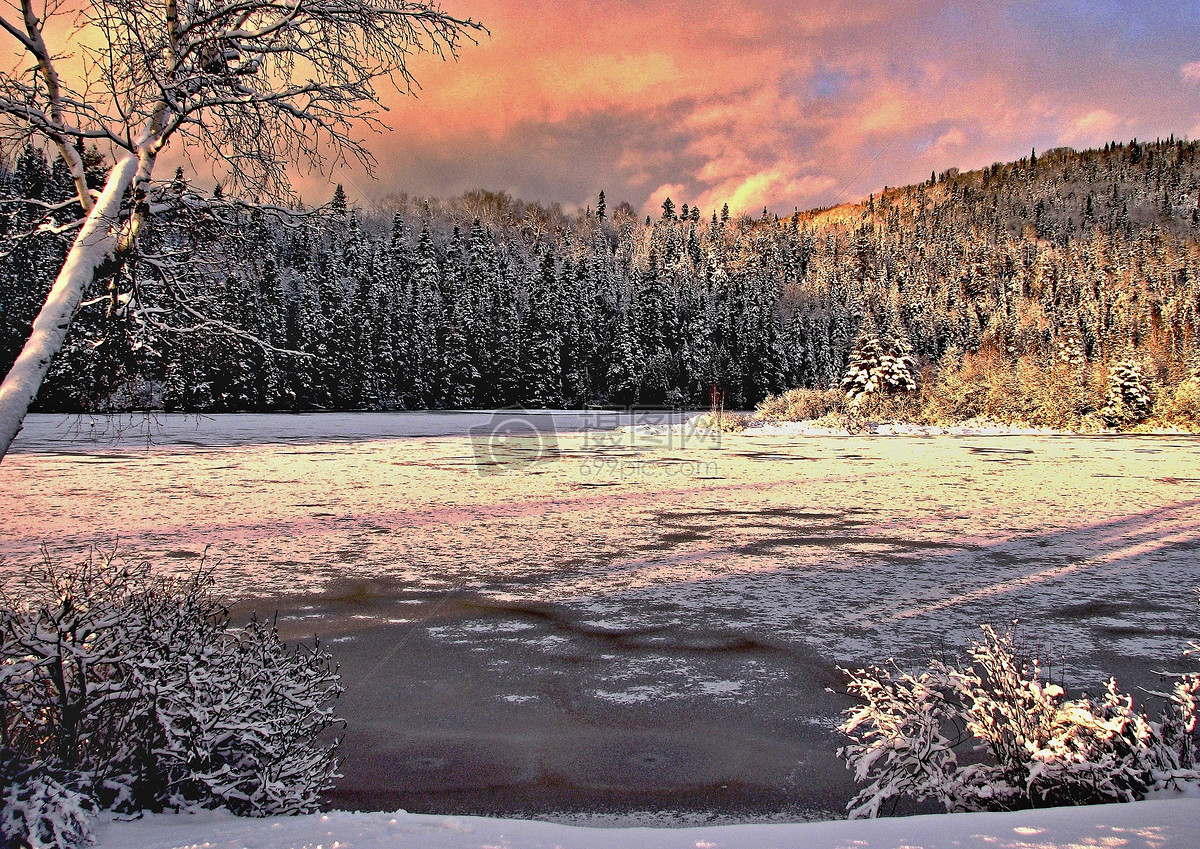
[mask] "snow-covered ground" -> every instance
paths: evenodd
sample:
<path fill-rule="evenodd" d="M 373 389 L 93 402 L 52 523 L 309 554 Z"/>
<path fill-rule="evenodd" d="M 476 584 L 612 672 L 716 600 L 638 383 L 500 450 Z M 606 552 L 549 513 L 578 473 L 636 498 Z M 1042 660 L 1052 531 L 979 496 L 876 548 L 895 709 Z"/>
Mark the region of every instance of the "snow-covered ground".
<path fill-rule="evenodd" d="M 895 658 L 907 666 L 963 645 L 981 623 L 1020 621 L 1020 639 L 1054 652 L 1054 673 L 1071 685 L 1094 688 L 1109 673 L 1126 689 L 1155 683 L 1151 671 L 1175 665 L 1185 641 L 1197 633 L 1200 523 L 1200 437 L 906 436 L 693 435 L 605 430 L 506 420 L 480 413 L 221 417 L 168 424 L 169 431 L 109 446 L 50 439 L 75 423 L 36 416 L 0 470 L 0 570 L 17 570 L 47 546 L 53 558 L 74 559 L 91 543 L 120 546 L 167 569 L 191 570 L 206 549 L 223 593 L 279 617 L 289 639 L 320 634 L 341 662 L 347 685 L 340 709 L 350 722 L 336 805 L 568 817 L 591 806 L 594 813 L 671 812 L 670 822 L 796 819 L 836 817 L 850 795 L 850 777 L 834 756 L 838 715 L 846 705 L 836 668 Z"/>
<path fill-rule="evenodd" d="M 717 626 L 768 632 L 846 661 L 877 659 L 881 649 L 902 658 L 941 643 L 948 633 L 973 634 L 977 622 L 1023 619 L 1036 631 L 1047 616 L 1053 628 L 1028 638 L 1069 650 L 1076 670 L 1100 647 L 1135 657 L 1163 657 L 1194 624 L 1194 599 L 1181 589 L 1200 580 L 1192 547 L 1200 534 L 1200 437 L 904 436 L 887 439 L 739 434 L 721 437 L 563 432 L 533 439 L 529 454 L 464 435 L 493 413 L 228 416 L 167 422 L 150 449 L 138 435 L 106 447 L 61 437 L 77 422 L 35 416 L 0 469 L 0 554 L 9 570 L 37 556 L 43 543 L 58 557 L 75 557 L 91 543 L 113 542 L 166 568 L 190 569 L 206 548 L 226 592 L 241 598 L 319 593 L 348 579 L 391 579 L 410 592 L 475 591 L 496 602 L 568 604 L 584 625 L 601 628 Z M 507 626 L 470 622 L 438 632 L 445 640 L 513 637 Z"/>
<path fill-rule="evenodd" d="M 761 421 L 743 416 L 744 427 L 738 433 L 746 437 L 851 436 L 1058 436 L 1066 437 L 1077 436 L 1071 432 L 1042 427 L 1026 427 L 1006 424 L 984 419 L 974 419 L 951 425 L 932 425 L 903 422 L 863 420 L 855 423 L 853 430 L 830 423 L 830 419 L 798 421 Z M 645 433 L 667 434 L 694 434 L 711 430 L 711 416 L 707 414 L 695 414 L 680 421 L 662 422 L 622 425 L 623 429 Z M 1162 436 L 1189 435 L 1188 431 L 1169 429 L 1137 434 Z M 1093 435 L 1106 436 L 1121 435 L 1116 431 L 1106 431 Z"/>
<path fill-rule="evenodd" d="M 1005 813 L 937 815 L 797 824 L 762 824 L 670 829 L 635 828 L 623 829 L 581 828 L 543 822 L 387 813 L 354 814 L 335 812 L 329 814 L 250 821 L 211 811 L 195 815 L 150 815 L 141 820 L 101 826 L 97 849 L 324 849 L 1195 849 L 1200 843 L 1200 798 L 1193 797 L 1115 805 Z"/>

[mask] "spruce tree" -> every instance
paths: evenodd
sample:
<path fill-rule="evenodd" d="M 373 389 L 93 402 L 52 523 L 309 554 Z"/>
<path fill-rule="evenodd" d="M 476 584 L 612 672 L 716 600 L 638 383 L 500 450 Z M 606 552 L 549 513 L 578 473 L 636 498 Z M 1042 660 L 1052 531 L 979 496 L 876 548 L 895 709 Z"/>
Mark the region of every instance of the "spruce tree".
<path fill-rule="evenodd" d="M 531 281 L 529 297 L 528 324 L 528 342 L 525 354 L 526 383 L 523 401 L 529 406 L 537 408 L 555 408 L 563 405 L 561 330 L 555 308 L 558 298 L 558 290 L 555 257 L 548 251 L 543 257 L 538 272 Z"/>
<path fill-rule="evenodd" d="M 1135 424 L 1149 417 L 1153 403 L 1153 398 L 1142 369 L 1141 364 L 1130 359 L 1123 359 L 1111 365 L 1109 373 L 1109 386 L 1104 405 L 1100 414 L 1105 423 L 1111 426 Z"/>

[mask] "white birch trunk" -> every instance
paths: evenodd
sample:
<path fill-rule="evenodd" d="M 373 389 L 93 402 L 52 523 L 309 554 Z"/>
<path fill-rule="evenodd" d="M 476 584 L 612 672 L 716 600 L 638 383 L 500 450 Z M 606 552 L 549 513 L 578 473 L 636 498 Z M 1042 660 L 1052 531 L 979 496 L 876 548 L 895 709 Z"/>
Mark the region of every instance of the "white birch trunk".
<path fill-rule="evenodd" d="M 104 189 L 85 221 L 73 244 L 44 304 L 33 323 L 31 335 L 0 386 L 0 460 L 5 456 L 42 384 L 52 359 L 62 347 L 73 314 L 97 271 L 115 253 L 118 241 L 117 228 L 122 201 L 140 165 L 136 155 L 125 155 L 112 169 Z"/>

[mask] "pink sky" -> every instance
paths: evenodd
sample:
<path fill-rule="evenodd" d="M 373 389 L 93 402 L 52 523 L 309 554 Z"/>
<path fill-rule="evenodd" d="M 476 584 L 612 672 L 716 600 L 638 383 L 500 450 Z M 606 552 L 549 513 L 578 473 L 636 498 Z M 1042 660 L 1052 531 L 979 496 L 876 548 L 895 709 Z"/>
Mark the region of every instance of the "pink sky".
<path fill-rule="evenodd" d="M 582 207 L 604 189 L 611 204 L 626 199 L 643 212 L 656 209 L 666 195 L 709 211 L 727 202 L 734 210 L 788 212 L 855 199 L 883 187 L 921 180 L 934 170 L 977 167 L 1059 145 L 1094 146 L 1112 139 L 1200 134 L 1200 4 L 998 0 L 962 5 L 926 0 L 845 0 L 834 2 L 631 0 L 446 0 L 445 10 L 485 22 L 492 34 L 464 50 L 457 64 L 423 58 L 413 64 L 423 88 L 418 99 L 389 97 L 391 132 L 370 139 L 380 165 L 377 183 L 349 170 L 338 173 L 353 198 L 365 203 L 396 192 L 447 197 L 475 188 L 505 190 L 524 199 Z M 325 188 L 309 184 L 304 193 L 314 202 Z"/>

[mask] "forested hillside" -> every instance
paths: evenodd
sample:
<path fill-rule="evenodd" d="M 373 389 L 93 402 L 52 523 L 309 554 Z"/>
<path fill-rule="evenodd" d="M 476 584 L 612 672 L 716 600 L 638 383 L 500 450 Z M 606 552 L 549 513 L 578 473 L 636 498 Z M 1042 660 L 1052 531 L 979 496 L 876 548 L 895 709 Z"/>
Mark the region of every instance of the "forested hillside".
<path fill-rule="evenodd" d="M 838 386 L 860 336 L 906 343 L 926 376 L 980 352 L 1015 362 L 1097 369 L 1119 359 L 1144 362 L 1150 382 L 1167 387 L 1190 377 L 1200 337 L 1200 143 L 1173 140 L 1111 145 L 1082 153 L 1062 149 L 969 173 L 945 172 L 918 186 L 886 190 L 862 203 L 787 217 L 744 217 L 666 203 L 653 219 L 637 217 L 626 203 L 569 214 L 484 191 L 448 201 L 401 199 L 383 214 L 354 211 L 339 189 L 329 206 L 299 216 L 194 194 L 182 173 L 167 187 L 138 259 L 94 287 L 37 402 L 43 410 L 88 410 L 147 405 L 180 410 L 404 409 L 523 405 L 555 407 L 595 403 L 708 406 L 715 386 L 728 407 L 746 407 L 786 388 Z M 28 148 L 0 174 L 0 227 L 9 236 L 0 271 L 0 367 L 11 363 L 65 250 L 66 237 L 43 229 L 23 239 L 52 205 L 73 194 L 64 170 Z"/>

